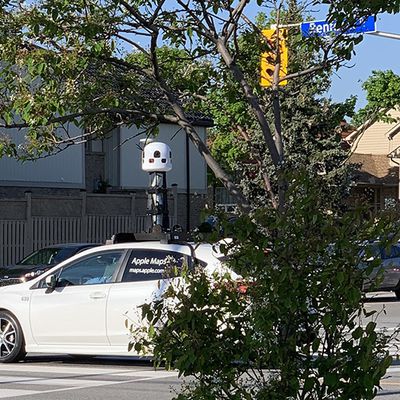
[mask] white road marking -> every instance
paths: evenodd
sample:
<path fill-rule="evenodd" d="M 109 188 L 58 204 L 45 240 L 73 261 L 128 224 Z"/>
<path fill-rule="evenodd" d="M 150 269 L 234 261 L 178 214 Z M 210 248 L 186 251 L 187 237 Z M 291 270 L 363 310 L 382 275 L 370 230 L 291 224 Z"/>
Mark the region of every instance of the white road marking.
<path fill-rule="evenodd" d="M 27 364 L 0 364 L 0 372 L 36 373 L 53 374 L 54 378 L 47 376 L 34 376 L 0 375 L 0 383 L 2 386 L 0 390 L 0 399 L 10 398 L 24 396 L 34 396 L 49 393 L 61 392 L 91 388 L 114 385 L 128 384 L 141 381 L 146 381 L 170 378 L 177 379 L 177 372 L 171 371 L 148 369 L 129 369 L 123 370 L 115 368 L 96 368 L 47 366 Z M 9 389 L 5 387 L 7 385 L 19 385 L 23 386 L 30 385 L 35 386 L 39 385 L 48 386 L 53 386 L 54 388 L 45 390 L 19 389 Z M 132 379 L 116 380 L 107 380 L 107 376 L 112 377 L 126 377 Z M 78 379 L 83 378 L 91 377 L 94 379 Z M 77 379 L 72 379 L 73 374 Z M 65 378 L 59 377 L 64 374 Z M 95 379 L 97 375 L 99 378 Z"/>
<path fill-rule="evenodd" d="M 163 379 L 177 376 L 177 373 L 160 373 L 159 375 L 151 377 L 145 377 L 141 378 L 122 381 L 92 381 L 92 384 L 88 385 L 84 385 L 65 388 L 52 389 L 48 390 L 34 391 L 30 390 L 24 390 L 2 389 L 0 394 L 0 398 L 5 398 L 18 397 L 28 395 L 32 396 L 45 394 L 46 393 L 65 392 L 67 391 L 84 389 L 98 387 L 115 385 L 126 384 L 142 381 L 148 381 L 152 380 Z M 78 379 L 75 383 L 79 383 Z"/>
<path fill-rule="evenodd" d="M 95 382 L 104 382 L 99 380 L 93 380 L 75 379 L 55 377 L 56 378 L 46 377 L 31 377 L 9 376 L 0 376 L 0 384 L 23 384 L 34 385 L 57 386 L 91 386 Z"/>
<path fill-rule="evenodd" d="M 8 389 L 1 388 L 0 394 L 0 398 L 7 398 L 23 396 L 30 395 L 34 395 L 38 393 L 37 391 L 28 390 L 24 390 Z"/>
<path fill-rule="evenodd" d="M 169 371 L 161 370 L 163 371 L 158 370 L 144 371 L 146 370 L 142 370 L 138 371 L 132 371 L 131 373 L 127 373 L 125 372 L 120 374 L 118 373 L 112 375 L 115 376 L 127 376 L 133 377 L 131 376 L 146 377 L 156 377 L 160 375 L 161 374 L 166 374 L 173 375 L 173 374 L 177 375 L 177 372 L 173 371 Z"/>
<path fill-rule="evenodd" d="M 80 375 L 78 374 L 86 375 L 90 375 L 111 374 L 120 373 L 120 374 L 133 372 L 136 369 L 129 369 L 125 370 L 114 368 L 113 369 L 107 368 L 92 368 L 76 367 L 72 366 L 70 367 L 56 366 L 58 367 L 50 366 L 43 366 L 41 365 L 17 363 L 18 364 L 0 364 L 0 371 L 23 372 L 33 372 L 54 373 Z M 136 371 L 140 371 L 139 369 Z"/>
<path fill-rule="evenodd" d="M 400 333 L 400 327 L 398 326 L 394 327 L 387 327 L 389 328 L 383 327 L 378 327 L 377 326 L 376 331 L 381 332 L 392 332 L 399 331 Z"/>
<path fill-rule="evenodd" d="M 399 372 L 400 370 L 400 366 L 389 366 L 388 370 L 386 371 L 391 372 Z"/>

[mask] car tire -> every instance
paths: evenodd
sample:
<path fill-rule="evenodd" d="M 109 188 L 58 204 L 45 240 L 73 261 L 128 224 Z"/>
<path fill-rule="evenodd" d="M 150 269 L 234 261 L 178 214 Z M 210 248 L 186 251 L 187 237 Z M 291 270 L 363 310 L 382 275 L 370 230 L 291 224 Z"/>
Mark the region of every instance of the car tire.
<path fill-rule="evenodd" d="M 0 363 L 9 363 L 16 362 L 22 359 L 26 355 L 25 348 L 25 343 L 22 330 L 20 325 L 18 321 L 13 314 L 7 311 L 0 311 Z"/>

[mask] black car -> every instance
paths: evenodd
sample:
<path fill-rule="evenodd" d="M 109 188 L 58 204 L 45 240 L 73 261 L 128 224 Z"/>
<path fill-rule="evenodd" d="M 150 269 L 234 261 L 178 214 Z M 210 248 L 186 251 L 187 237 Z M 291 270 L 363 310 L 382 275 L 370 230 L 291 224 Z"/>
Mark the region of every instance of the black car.
<path fill-rule="evenodd" d="M 60 244 L 49 246 L 33 252 L 15 265 L 7 266 L 0 269 L 0 286 L 4 286 L 24 282 L 33 278 L 41 274 L 57 264 L 84 250 L 101 245 L 96 243 L 69 243 L 65 244 Z"/>

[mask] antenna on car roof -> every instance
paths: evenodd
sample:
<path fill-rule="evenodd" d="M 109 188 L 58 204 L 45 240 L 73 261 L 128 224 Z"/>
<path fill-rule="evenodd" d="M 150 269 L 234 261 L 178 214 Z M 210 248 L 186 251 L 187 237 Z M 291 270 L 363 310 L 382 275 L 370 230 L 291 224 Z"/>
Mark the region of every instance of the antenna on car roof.
<path fill-rule="evenodd" d="M 167 184 L 166 173 L 172 170 L 172 153 L 170 148 L 167 144 L 160 142 L 156 142 L 151 139 L 147 138 L 140 141 L 144 144 L 142 155 L 142 170 L 149 173 L 149 179 L 148 200 L 147 209 L 149 215 L 151 215 L 152 226 L 150 228 L 150 232 L 154 231 L 155 227 L 160 225 L 162 232 L 166 232 L 170 229 L 169 222 L 169 216 L 167 192 Z"/>

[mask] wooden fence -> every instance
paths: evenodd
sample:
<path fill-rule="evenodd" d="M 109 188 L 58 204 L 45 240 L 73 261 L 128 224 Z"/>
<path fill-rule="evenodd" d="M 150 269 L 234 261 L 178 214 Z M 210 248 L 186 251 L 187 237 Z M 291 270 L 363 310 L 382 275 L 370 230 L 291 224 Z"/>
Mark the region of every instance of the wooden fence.
<path fill-rule="evenodd" d="M 0 267 L 8 264 L 12 264 L 23 257 L 25 253 L 24 245 L 24 241 L 26 228 L 26 221 L 17 221 L 8 220 L 4 221 L 0 221 Z"/>
<path fill-rule="evenodd" d="M 150 217 L 146 215 L 133 217 L 129 216 L 99 216 L 92 215 L 83 217 L 33 217 L 31 223 L 31 228 L 29 221 L 5 220 L 0 220 L 0 266 L 8 265 L 16 263 L 30 252 L 56 243 L 83 242 L 103 243 L 115 233 L 120 232 L 143 232 L 146 226 L 148 226 Z"/>
<path fill-rule="evenodd" d="M 125 200 L 127 215 L 112 215 L 111 212 L 106 214 L 103 209 L 103 215 L 87 214 L 86 205 L 86 195 L 71 200 L 82 200 L 75 216 L 38 216 L 32 215 L 32 198 L 29 193 L 25 199 L 26 204 L 23 209 L 23 216 L 18 219 L 0 219 L 0 267 L 7 265 L 14 264 L 33 251 L 56 243 L 80 242 L 103 243 L 117 232 L 145 232 L 151 224 L 151 215 L 138 215 L 135 206 L 135 199 L 134 195 L 127 196 L 119 195 L 119 199 Z M 174 216 L 170 218 L 171 226 L 176 224 L 177 206 L 176 193 L 174 193 Z M 60 206 L 56 207 L 58 213 L 63 214 L 62 206 L 63 202 L 72 198 L 52 198 L 53 205 L 55 201 L 60 201 Z M 108 196 L 105 200 L 109 200 L 113 196 Z M 42 198 L 34 198 L 40 202 Z"/>

